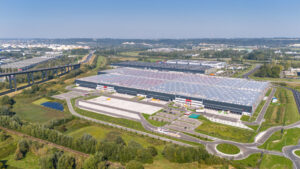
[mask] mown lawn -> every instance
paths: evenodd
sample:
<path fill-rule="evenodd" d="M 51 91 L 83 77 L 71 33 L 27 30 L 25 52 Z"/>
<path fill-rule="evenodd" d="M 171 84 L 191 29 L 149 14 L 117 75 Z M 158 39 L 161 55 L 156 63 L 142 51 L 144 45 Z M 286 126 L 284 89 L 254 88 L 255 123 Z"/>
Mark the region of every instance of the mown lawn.
<path fill-rule="evenodd" d="M 266 121 L 262 123 L 261 130 L 262 131 L 263 131 L 269 128 L 269 127 L 281 125 L 286 125 L 294 123 L 300 120 L 300 116 L 293 96 L 293 93 L 289 90 L 282 88 L 277 88 L 275 95 L 278 99 L 278 103 L 271 103 L 266 112 L 265 117 L 264 117 Z"/>
<path fill-rule="evenodd" d="M 241 151 L 240 150 L 237 146 L 230 144 L 224 144 L 226 143 L 217 145 L 217 147 L 216 147 L 218 151 L 219 151 L 226 154 L 237 154 Z"/>
<path fill-rule="evenodd" d="M 290 129 L 283 131 L 277 131 L 262 145 L 258 147 L 261 148 L 269 150 L 282 151 L 282 149 L 284 146 L 293 145 L 297 145 L 300 138 L 300 128 L 292 128 L 294 129 Z"/>
<path fill-rule="evenodd" d="M 300 157 L 300 150 L 296 150 L 295 153 L 296 155 Z"/>
<path fill-rule="evenodd" d="M 253 141 L 253 140 L 255 133 L 253 130 L 249 130 L 221 124 L 212 122 L 203 117 L 199 116 L 200 119 L 198 120 L 202 121 L 202 124 L 194 130 L 197 132 L 220 138 L 223 139 L 236 141 L 241 142 L 249 142 Z"/>

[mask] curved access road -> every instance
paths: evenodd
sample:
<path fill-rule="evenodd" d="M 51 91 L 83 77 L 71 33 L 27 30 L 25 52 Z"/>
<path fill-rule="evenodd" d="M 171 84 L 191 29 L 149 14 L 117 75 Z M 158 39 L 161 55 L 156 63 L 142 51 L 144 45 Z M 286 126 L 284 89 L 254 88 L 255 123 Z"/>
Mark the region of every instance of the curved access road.
<path fill-rule="evenodd" d="M 223 140 L 219 138 L 211 139 L 214 141 L 208 141 L 202 140 L 192 136 L 185 134 L 181 132 L 171 131 L 166 132 L 168 133 L 163 133 L 159 131 L 159 127 L 152 126 L 139 112 L 138 114 L 141 119 L 141 123 L 147 132 L 137 130 L 125 127 L 115 124 L 99 120 L 84 116 L 76 112 L 73 107 L 71 101 L 72 97 L 66 97 L 67 104 L 70 111 L 73 115 L 83 119 L 110 126 L 131 132 L 137 133 L 138 134 L 143 135 L 162 140 L 168 142 L 184 146 L 192 146 L 189 144 L 184 143 L 175 140 L 166 138 L 165 136 L 186 141 L 193 142 L 205 145 L 206 148 L 209 153 L 225 158 L 230 159 L 237 160 L 246 158 L 250 155 L 254 153 L 262 153 L 276 155 L 280 156 L 284 156 L 292 160 L 295 168 L 300 169 L 300 166 L 297 158 L 290 153 L 290 151 L 295 149 L 299 147 L 295 146 L 287 146 L 283 148 L 283 152 L 273 151 L 262 149 L 260 149 L 256 146 L 262 145 L 273 133 L 282 129 L 289 129 L 297 127 L 300 127 L 300 121 L 296 122 L 296 123 L 285 126 L 278 126 L 272 127 L 264 131 L 259 133 L 255 138 L 253 143 L 241 143 L 227 140 Z M 240 148 L 240 153 L 233 155 L 226 154 L 219 152 L 216 148 L 217 145 L 223 143 L 232 144 Z M 213 138 L 215 137 L 204 135 L 206 134 L 201 134 L 201 136 L 208 136 L 205 138 Z M 72 88 L 67 88 L 70 90 L 75 90 Z M 157 134 L 150 134 L 155 133 Z"/>

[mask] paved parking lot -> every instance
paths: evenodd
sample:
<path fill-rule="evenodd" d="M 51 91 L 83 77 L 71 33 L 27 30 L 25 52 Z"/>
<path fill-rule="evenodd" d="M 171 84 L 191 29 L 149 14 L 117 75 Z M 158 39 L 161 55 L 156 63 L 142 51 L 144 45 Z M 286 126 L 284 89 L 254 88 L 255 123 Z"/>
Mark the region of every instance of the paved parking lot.
<path fill-rule="evenodd" d="M 70 99 L 86 95 L 87 93 L 75 91 L 69 91 L 71 92 L 64 93 L 57 95 L 53 96 L 53 98 L 60 99 L 60 100 L 64 100 L 68 98 L 70 98 Z"/>
<path fill-rule="evenodd" d="M 149 114 L 150 115 L 162 109 L 162 107 L 153 106 L 148 104 L 145 104 L 140 102 L 136 102 L 130 101 L 114 98 L 103 96 L 102 96 L 89 100 L 89 102 L 96 103 L 101 103 L 99 104 L 115 107 L 126 110 L 133 111 L 141 113 Z"/>

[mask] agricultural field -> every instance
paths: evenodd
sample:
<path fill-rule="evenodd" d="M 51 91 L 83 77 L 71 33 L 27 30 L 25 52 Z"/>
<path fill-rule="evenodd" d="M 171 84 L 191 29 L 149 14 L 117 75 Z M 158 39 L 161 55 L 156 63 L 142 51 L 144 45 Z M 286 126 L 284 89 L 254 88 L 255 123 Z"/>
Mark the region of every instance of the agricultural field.
<path fill-rule="evenodd" d="M 298 112 L 297 108 L 293 95 L 293 93 L 289 90 L 282 88 L 277 88 L 275 95 L 276 98 L 278 98 L 278 102 L 276 103 L 271 103 L 268 108 L 264 118 L 265 118 L 266 121 L 262 123 L 261 130 L 262 131 L 263 131 L 270 127 L 280 125 L 286 125 L 294 123 L 300 120 L 300 116 Z"/>
<path fill-rule="evenodd" d="M 293 145 L 297 145 L 300 138 L 300 128 L 295 128 L 291 129 L 280 131 L 275 132 L 264 144 L 259 147 L 261 148 L 269 150 L 282 151 L 282 149 L 284 146 Z"/>
<path fill-rule="evenodd" d="M 203 123 L 200 126 L 195 129 L 195 131 L 201 133 L 216 137 L 223 139 L 236 141 L 243 142 L 249 142 L 253 141 L 254 137 L 256 133 L 253 131 L 245 129 L 243 129 L 231 126 L 212 122 L 207 119 L 203 117 L 199 116 L 199 120 Z"/>
<path fill-rule="evenodd" d="M 119 55 L 125 56 L 138 57 L 140 52 L 141 51 L 129 51 L 127 52 L 121 52 Z"/>

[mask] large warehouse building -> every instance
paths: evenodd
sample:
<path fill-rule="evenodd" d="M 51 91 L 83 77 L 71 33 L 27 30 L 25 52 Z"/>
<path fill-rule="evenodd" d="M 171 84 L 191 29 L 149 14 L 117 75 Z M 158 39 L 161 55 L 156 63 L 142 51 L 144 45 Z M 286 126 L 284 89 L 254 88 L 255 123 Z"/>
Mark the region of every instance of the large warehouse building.
<path fill-rule="evenodd" d="M 115 91 L 119 93 L 124 93 L 134 95 L 140 94 L 152 98 L 167 100 L 183 101 L 191 105 L 203 104 L 205 108 L 220 110 L 224 110 L 240 114 L 245 112 L 252 113 L 263 98 L 270 83 L 253 81 L 244 79 L 219 77 L 188 73 L 178 72 L 173 72 L 128 68 L 118 68 L 116 69 L 107 70 L 102 72 L 98 75 L 77 79 L 75 83 L 79 86 L 97 89 L 103 89 Z"/>
<path fill-rule="evenodd" d="M 113 63 L 110 65 L 124 67 L 140 68 L 145 69 L 149 69 L 165 71 L 174 71 L 183 72 L 196 73 L 207 74 L 214 73 L 218 70 L 216 68 L 206 65 L 194 64 L 187 64 L 190 62 L 187 62 L 183 60 L 182 63 L 184 62 L 188 63 L 186 64 L 177 64 L 177 62 L 174 64 L 172 61 L 171 63 L 165 62 L 158 62 L 160 63 L 152 62 L 144 62 L 130 61 L 126 61 L 117 63 Z"/>

